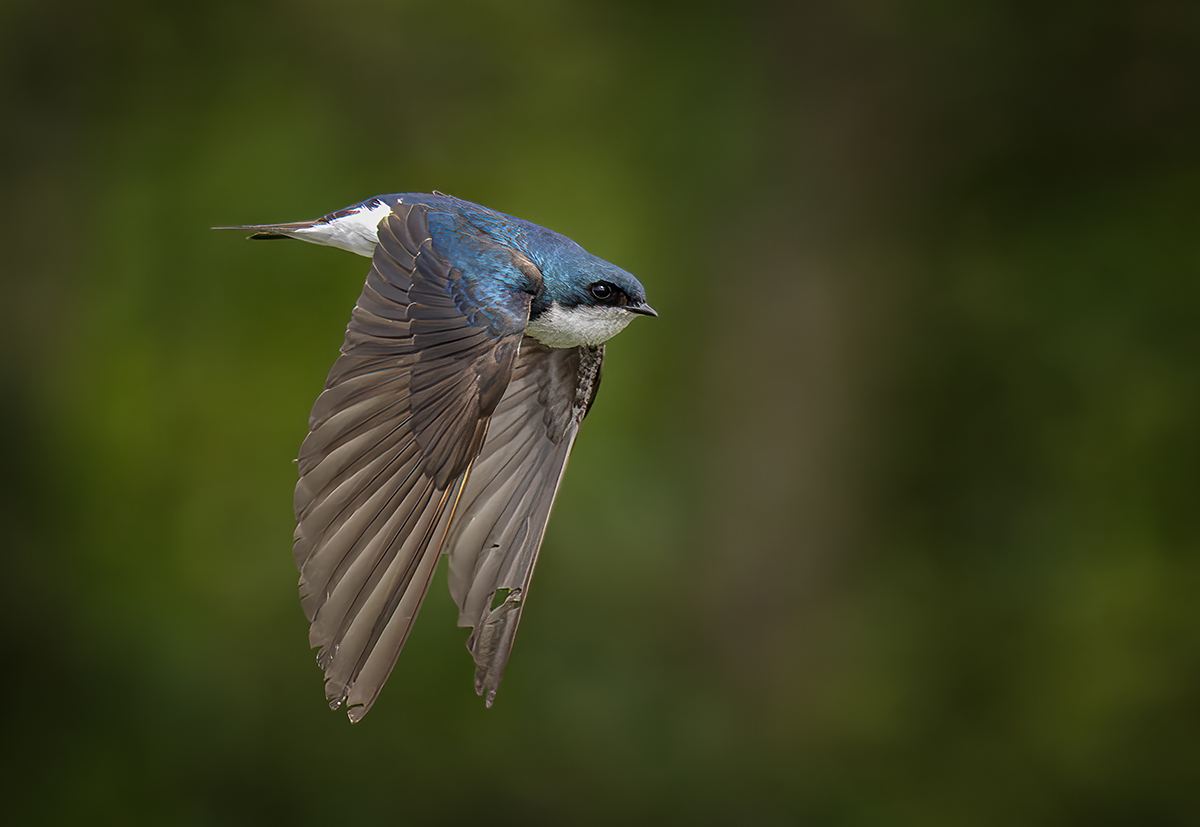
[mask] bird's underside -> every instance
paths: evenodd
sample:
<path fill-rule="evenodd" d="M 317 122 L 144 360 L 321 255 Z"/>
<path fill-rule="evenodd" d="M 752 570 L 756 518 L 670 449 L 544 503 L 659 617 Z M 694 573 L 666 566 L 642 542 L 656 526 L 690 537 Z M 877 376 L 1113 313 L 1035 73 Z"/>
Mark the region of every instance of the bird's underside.
<path fill-rule="evenodd" d="M 450 590 L 459 608 L 459 625 L 473 627 L 467 644 L 476 662 L 476 689 L 491 705 L 507 664 L 547 520 L 574 438 L 599 384 L 604 345 L 552 349 L 523 333 L 530 314 L 530 294 L 515 291 L 484 313 L 461 310 L 478 304 L 473 285 L 432 246 L 424 206 L 397 205 L 381 224 L 367 282 L 352 315 L 341 353 L 310 416 L 310 432 L 301 449 L 295 503 L 298 520 L 294 551 L 301 574 L 302 607 L 311 622 L 310 639 L 326 676 L 326 696 L 334 708 L 345 705 L 352 722 L 368 712 L 397 660 L 430 583 L 440 552 L 448 554 Z"/>

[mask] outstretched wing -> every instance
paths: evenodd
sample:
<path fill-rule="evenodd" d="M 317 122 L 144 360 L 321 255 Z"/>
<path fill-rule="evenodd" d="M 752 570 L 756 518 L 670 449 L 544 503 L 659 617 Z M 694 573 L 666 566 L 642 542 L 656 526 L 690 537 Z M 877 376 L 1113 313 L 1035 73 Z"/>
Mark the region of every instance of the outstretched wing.
<path fill-rule="evenodd" d="M 294 551 L 301 574 L 302 607 L 311 622 L 310 639 L 326 676 L 326 695 L 333 708 L 346 704 L 352 722 L 366 714 L 392 669 L 427 590 L 447 528 L 471 466 L 483 446 L 491 418 L 510 383 L 529 312 L 529 291 L 491 291 L 485 305 L 465 277 L 432 247 L 424 206 L 399 205 L 379 224 L 379 238 L 366 284 L 355 308 L 342 349 L 310 416 L 310 433 L 301 447 L 295 505 L 298 521 Z M 513 262 L 528 278 L 541 277 L 529 261 Z"/>
<path fill-rule="evenodd" d="M 486 442 L 469 475 L 445 543 L 450 560 L 450 589 L 460 609 L 459 625 L 474 627 L 467 644 L 476 662 L 476 689 L 491 707 L 510 654 L 549 515 L 579 425 L 591 405 L 599 384 L 604 347 L 552 349 L 526 336 L 506 393 L 492 417 Z"/>

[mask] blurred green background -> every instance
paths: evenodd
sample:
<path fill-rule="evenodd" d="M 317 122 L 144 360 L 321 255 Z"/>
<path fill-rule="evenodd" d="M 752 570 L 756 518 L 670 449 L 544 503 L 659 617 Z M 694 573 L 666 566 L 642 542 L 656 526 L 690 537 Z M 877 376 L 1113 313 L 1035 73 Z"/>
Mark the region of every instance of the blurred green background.
<path fill-rule="evenodd" d="M 446 824 L 1179 825 L 1200 823 L 1200 436 L 1200 151 L 1200 7 L 1190 2 L 767 3 L 349 2 L 76 3 L 52 0 L 0 8 L 4 241 L 2 328 L 6 644 L 5 809 L 13 823 L 271 824 Z M 311 218 L 376 194 L 437 189 L 552 227 L 638 275 L 662 318 L 637 321 L 610 345 L 604 389 L 579 441 L 547 535 L 530 605 L 497 706 L 485 711 L 442 574 L 380 703 L 359 726 L 326 708 L 298 600 L 291 552 L 293 459 L 365 274 L 364 259 L 303 244 L 255 244 L 208 226 Z"/>

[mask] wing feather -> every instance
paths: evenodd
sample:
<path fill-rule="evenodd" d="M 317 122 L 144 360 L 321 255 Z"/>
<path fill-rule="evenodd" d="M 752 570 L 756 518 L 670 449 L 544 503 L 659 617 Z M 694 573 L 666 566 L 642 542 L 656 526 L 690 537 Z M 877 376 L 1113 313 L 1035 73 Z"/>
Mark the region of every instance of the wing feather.
<path fill-rule="evenodd" d="M 458 513 L 450 526 L 446 545 L 450 559 L 450 588 L 460 610 L 459 625 L 474 627 L 467 644 L 476 662 L 476 690 L 492 705 L 510 654 L 549 515 L 577 430 L 592 401 L 599 378 L 604 348 L 551 349 L 526 336 L 508 389 L 493 415 L 489 435 L 465 485 Z M 499 606 L 492 607 L 499 590 L 508 590 Z"/>
<path fill-rule="evenodd" d="M 311 623 L 310 641 L 326 674 L 326 695 L 334 708 L 346 703 L 352 721 L 365 716 L 394 665 L 426 593 L 451 513 L 511 373 L 529 308 L 529 292 L 516 291 L 488 317 L 465 315 L 458 307 L 472 304 L 471 284 L 432 247 L 424 207 L 400 205 L 381 223 L 372 267 L 349 326 L 342 351 L 310 416 L 310 433 L 301 448 L 295 502 L 298 524 L 294 551 L 301 574 L 302 605 Z"/>

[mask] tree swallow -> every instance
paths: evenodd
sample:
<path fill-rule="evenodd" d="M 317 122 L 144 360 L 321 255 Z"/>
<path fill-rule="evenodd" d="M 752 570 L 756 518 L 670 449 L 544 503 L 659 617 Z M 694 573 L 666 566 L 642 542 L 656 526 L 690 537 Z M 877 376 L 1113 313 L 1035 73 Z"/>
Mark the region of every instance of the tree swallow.
<path fill-rule="evenodd" d="M 294 545 L 303 609 L 311 624 L 309 638 L 326 678 L 326 697 L 334 709 L 345 705 L 351 722 L 359 721 L 374 704 L 411 630 L 441 553 L 449 557 L 449 587 L 460 611 L 458 625 L 473 628 L 466 644 L 474 657 L 476 690 L 491 707 L 511 651 L 549 514 L 576 434 L 598 391 L 605 343 L 638 315 L 656 316 L 636 278 L 548 229 L 442 193 L 382 195 L 308 222 L 216 228 L 254 231 L 250 238 L 295 238 L 371 257 L 371 267 L 349 323 L 343 346 L 310 415 L 309 432 L 300 449 L 294 505 L 298 522 Z"/>

